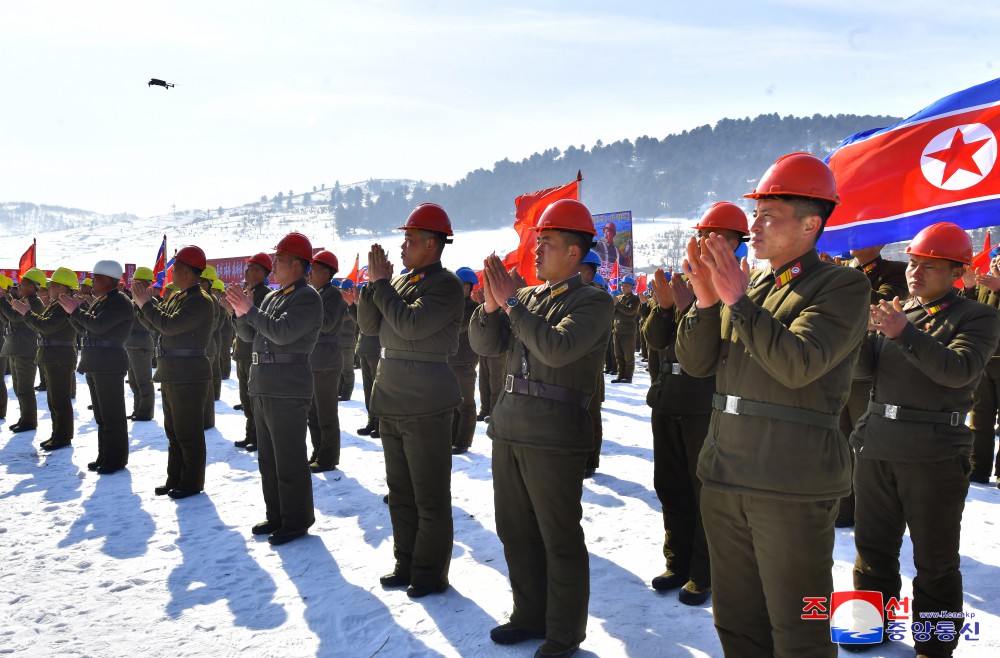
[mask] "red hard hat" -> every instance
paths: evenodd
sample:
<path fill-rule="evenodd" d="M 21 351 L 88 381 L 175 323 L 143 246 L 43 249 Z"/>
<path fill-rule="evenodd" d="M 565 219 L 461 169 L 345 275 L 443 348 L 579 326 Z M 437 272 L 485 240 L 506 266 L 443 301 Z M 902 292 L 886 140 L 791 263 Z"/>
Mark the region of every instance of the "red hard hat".
<path fill-rule="evenodd" d="M 449 237 L 453 236 L 453 232 L 450 219 L 446 212 L 440 205 L 433 203 L 421 203 L 410 213 L 404 226 L 396 227 L 401 230 L 410 229 L 420 229 L 444 234 Z"/>
<path fill-rule="evenodd" d="M 206 268 L 207 262 L 206 255 L 202 249 L 193 245 L 186 245 L 177 251 L 174 257 L 175 261 L 184 263 L 194 268 L 202 270 Z"/>
<path fill-rule="evenodd" d="M 786 195 L 822 199 L 834 202 L 836 205 L 840 203 L 834 174 L 826 163 L 812 155 L 804 152 L 797 152 L 781 156 L 764 174 L 753 191 L 743 197 L 754 199 L 769 195 Z"/>
<path fill-rule="evenodd" d="M 971 239 L 963 229 L 951 222 L 941 222 L 929 226 L 920 231 L 913 239 L 905 251 L 912 255 L 956 261 L 968 265 L 972 265 L 973 255 L 973 249 Z"/>
<path fill-rule="evenodd" d="M 311 261 L 313 257 L 311 241 L 304 234 L 297 232 L 291 232 L 281 239 L 275 247 L 276 252 L 285 252 L 307 261 Z"/>
<path fill-rule="evenodd" d="M 245 261 L 248 263 L 254 263 L 264 268 L 270 273 L 273 269 L 273 262 L 271 257 L 265 253 L 261 252 L 252 256 Z"/>
<path fill-rule="evenodd" d="M 537 224 L 532 230 L 540 231 L 550 229 L 573 231 L 585 233 L 596 236 L 597 234 L 590 211 L 583 203 L 572 199 L 561 199 L 548 206 L 543 212 Z"/>
<path fill-rule="evenodd" d="M 745 235 L 749 235 L 747 217 L 744 211 L 733 203 L 723 201 L 714 203 L 705 213 L 700 220 L 693 228 L 698 230 L 707 229 L 727 229 L 739 232 Z"/>
<path fill-rule="evenodd" d="M 312 262 L 313 264 L 320 263 L 330 268 L 335 274 L 339 269 L 339 265 L 338 260 L 332 252 L 324 250 L 318 253 L 313 257 Z"/>

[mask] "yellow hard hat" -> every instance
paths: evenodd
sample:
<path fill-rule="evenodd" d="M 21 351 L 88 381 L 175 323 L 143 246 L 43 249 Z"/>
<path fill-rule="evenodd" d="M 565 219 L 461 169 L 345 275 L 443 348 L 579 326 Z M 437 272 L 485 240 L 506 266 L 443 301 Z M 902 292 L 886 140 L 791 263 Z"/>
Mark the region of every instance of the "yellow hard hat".
<path fill-rule="evenodd" d="M 141 280 L 151 282 L 154 280 L 153 272 L 150 268 L 146 267 L 137 267 L 132 277 L 133 280 Z"/>
<path fill-rule="evenodd" d="M 221 279 L 215 279 L 212 283 L 212 289 L 215 290 L 225 291 L 226 287 L 224 283 Z"/>
<path fill-rule="evenodd" d="M 180 292 L 181 290 L 179 286 L 173 282 L 168 282 L 165 287 L 170 290 L 176 292 Z"/>
<path fill-rule="evenodd" d="M 92 278 L 88 277 L 86 279 L 85 277 L 81 283 L 81 286 L 93 287 L 93 282 Z"/>
<path fill-rule="evenodd" d="M 10 278 L 5 275 L 0 274 L 0 289 L 6 290 L 9 289 L 13 282 Z"/>
<path fill-rule="evenodd" d="M 64 267 L 60 267 L 54 271 L 50 280 L 53 283 L 64 285 L 73 290 L 79 290 L 79 283 L 77 275 L 74 271 Z"/>
<path fill-rule="evenodd" d="M 211 265 L 206 265 L 201 275 L 201 278 L 211 281 L 214 281 L 218 279 L 216 267 Z"/>
<path fill-rule="evenodd" d="M 43 288 L 46 283 L 46 277 L 43 271 L 35 267 L 28 269 L 22 277 L 22 281 L 26 279 L 33 282 Z"/>

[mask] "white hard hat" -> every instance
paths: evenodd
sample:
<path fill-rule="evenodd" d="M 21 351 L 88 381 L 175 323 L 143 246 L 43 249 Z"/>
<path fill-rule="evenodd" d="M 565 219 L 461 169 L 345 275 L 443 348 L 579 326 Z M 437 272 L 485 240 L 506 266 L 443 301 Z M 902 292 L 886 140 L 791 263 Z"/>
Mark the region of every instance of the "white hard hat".
<path fill-rule="evenodd" d="M 96 263 L 93 269 L 93 274 L 106 276 L 117 280 L 121 279 L 124 271 L 122 265 L 116 261 L 108 260 L 101 260 Z"/>

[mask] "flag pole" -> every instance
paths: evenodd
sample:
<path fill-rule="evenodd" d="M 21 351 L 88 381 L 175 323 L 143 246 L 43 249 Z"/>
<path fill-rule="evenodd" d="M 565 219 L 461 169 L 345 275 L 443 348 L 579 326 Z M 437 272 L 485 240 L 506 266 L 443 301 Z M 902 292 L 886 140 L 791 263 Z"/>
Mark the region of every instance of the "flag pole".
<path fill-rule="evenodd" d="M 582 188 L 583 190 L 582 183 L 583 179 L 582 174 L 582 170 L 578 169 L 578 173 L 577 180 L 578 185 L 577 186 L 578 200 L 582 202 Z"/>

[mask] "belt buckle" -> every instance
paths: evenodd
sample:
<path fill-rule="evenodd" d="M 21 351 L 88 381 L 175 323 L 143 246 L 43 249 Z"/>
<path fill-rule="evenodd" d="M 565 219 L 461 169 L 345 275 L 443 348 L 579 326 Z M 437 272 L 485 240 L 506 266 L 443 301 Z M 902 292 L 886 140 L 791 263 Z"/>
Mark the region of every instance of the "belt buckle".
<path fill-rule="evenodd" d="M 505 382 L 505 391 L 509 393 L 513 393 L 513 384 L 514 378 L 512 374 L 507 374 Z"/>
<path fill-rule="evenodd" d="M 891 420 L 896 420 L 899 407 L 897 405 L 887 404 L 886 403 L 885 408 L 884 417 Z"/>
<path fill-rule="evenodd" d="M 258 353 L 253 351 L 252 356 L 252 365 L 258 365 L 259 361 L 258 360 Z"/>
<path fill-rule="evenodd" d="M 671 366 L 671 374 L 674 375 L 680 375 L 682 374 L 681 369 L 681 365 L 678 363 L 672 363 Z"/>
<path fill-rule="evenodd" d="M 951 426 L 955 427 L 960 424 L 961 420 L 960 412 L 956 411 L 951 413 Z"/>
<path fill-rule="evenodd" d="M 724 412 L 730 414 L 735 415 L 739 415 L 738 408 L 738 404 L 740 400 L 739 396 L 726 395 L 726 400 Z"/>

